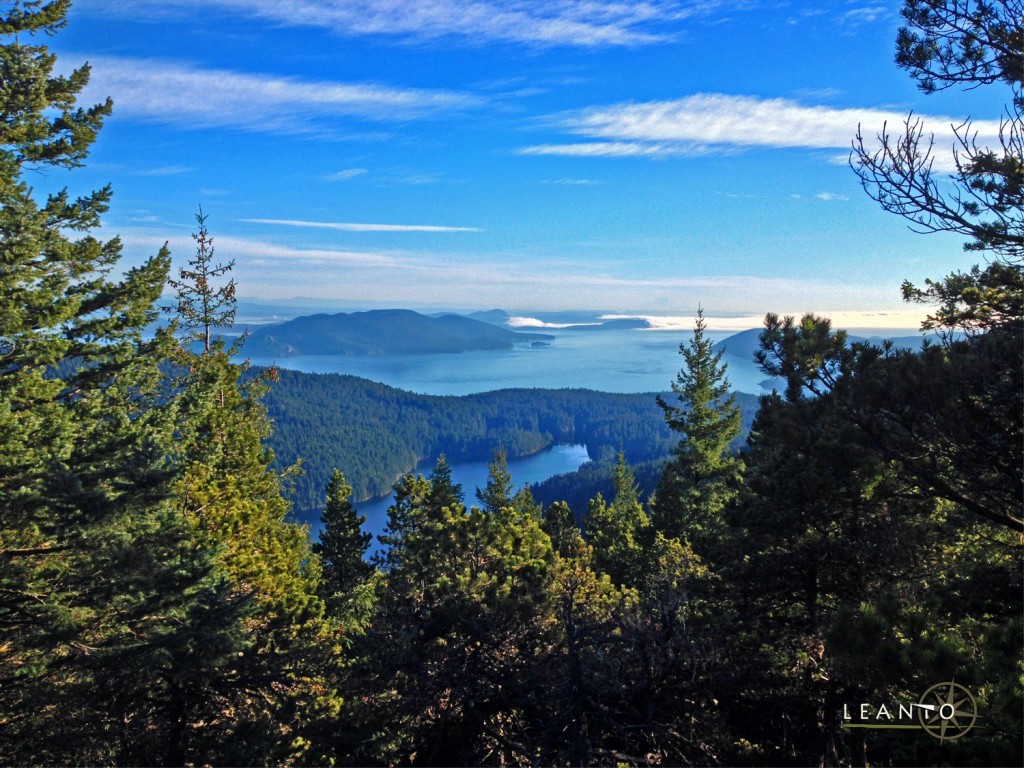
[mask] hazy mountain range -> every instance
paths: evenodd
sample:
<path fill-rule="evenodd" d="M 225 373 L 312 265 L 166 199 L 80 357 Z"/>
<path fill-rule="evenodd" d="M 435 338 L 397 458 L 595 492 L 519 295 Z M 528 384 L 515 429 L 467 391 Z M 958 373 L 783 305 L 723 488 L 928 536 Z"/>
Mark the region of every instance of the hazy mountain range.
<path fill-rule="evenodd" d="M 511 349 L 517 344 L 544 344 L 554 339 L 551 335 L 533 332 L 517 332 L 473 317 L 451 314 L 428 316 L 409 310 L 375 310 L 363 312 L 322 314 L 298 317 L 283 323 L 262 327 L 250 333 L 245 344 L 246 353 L 255 357 L 284 357 L 301 355 L 380 356 L 387 355 L 450 353 L 485 350 Z"/>
<path fill-rule="evenodd" d="M 368 356 L 451 353 L 488 350 L 507 350 L 521 344 L 546 345 L 556 337 L 536 330 L 514 330 L 509 327 L 510 316 L 501 309 L 459 315 L 451 313 L 428 315 L 409 310 L 389 309 L 335 314 L 321 313 L 297 317 L 284 322 L 259 326 L 249 333 L 245 346 L 247 354 L 254 357 L 277 358 L 306 355 Z M 733 335 L 715 345 L 715 350 L 749 361 L 757 347 L 761 329 L 753 328 Z M 640 317 L 601 321 L 559 324 L 559 330 L 594 332 L 650 328 L 649 323 Z M 890 338 L 896 346 L 916 349 L 921 345 L 923 336 L 915 335 Z M 850 336 L 850 341 L 868 341 L 881 344 L 882 338 Z"/>

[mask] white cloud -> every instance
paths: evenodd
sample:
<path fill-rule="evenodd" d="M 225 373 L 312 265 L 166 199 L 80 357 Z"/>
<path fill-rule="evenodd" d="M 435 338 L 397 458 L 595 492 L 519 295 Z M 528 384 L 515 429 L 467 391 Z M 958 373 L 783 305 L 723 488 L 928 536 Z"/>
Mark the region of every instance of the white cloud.
<path fill-rule="evenodd" d="M 905 113 L 868 108 L 839 108 L 809 105 L 782 98 L 768 99 L 720 94 L 698 94 L 675 100 L 639 103 L 624 103 L 586 109 L 552 118 L 555 125 L 570 134 L 586 137 L 594 141 L 536 145 L 519 150 L 519 154 L 584 156 L 591 157 L 672 156 L 727 152 L 756 147 L 818 149 L 848 148 L 860 124 L 867 136 L 887 125 L 898 130 L 907 118 Z M 952 128 L 963 121 L 951 117 L 919 115 L 927 131 L 935 133 L 936 169 L 952 168 L 952 150 L 956 143 Z M 973 123 L 972 130 L 977 132 L 980 145 L 998 146 L 999 121 L 981 120 Z"/>
<path fill-rule="evenodd" d="M 376 269 L 400 269 L 412 265 L 397 253 L 374 252 L 292 247 L 255 239 L 220 235 L 214 235 L 213 243 L 217 256 L 223 259 L 236 261 L 236 272 L 246 272 L 250 266 L 261 266 L 260 272 L 256 278 L 266 275 L 266 267 L 272 267 L 272 273 L 280 274 L 290 271 L 294 263 L 317 264 Z M 121 230 L 117 233 L 128 254 L 135 254 L 136 258 L 156 252 L 161 244 L 167 243 L 175 260 L 184 262 L 195 251 L 195 241 L 190 235 L 178 234 L 168 237 L 165 232 L 159 232 L 153 229 L 131 228 Z"/>
<path fill-rule="evenodd" d="M 324 176 L 325 180 L 332 181 L 346 181 L 367 173 L 367 170 L 362 168 L 349 168 Z"/>
<path fill-rule="evenodd" d="M 546 180 L 541 183 L 559 186 L 595 186 L 604 184 L 604 182 L 599 180 L 580 178 L 558 178 L 560 179 Z"/>
<path fill-rule="evenodd" d="M 243 73 L 226 70 L 202 69 L 173 62 L 109 57 L 91 57 L 92 77 L 83 99 L 88 102 L 112 96 L 118 115 L 159 121 L 190 128 L 227 127 L 260 132 L 337 134 L 337 117 L 349 117 L 367 121 L 390 122 L 427 118 L 443 113 L 477 107 L 483 102 L 476 96 L 444 90 L 403 89 L 370 84 L 355 84 L 327 81 L 308 81 L 295 78 Z"/>
<path fill-rule="evenodd" d="M 807 307 L 777 314 L 799 317 L 809 313 L 830 318 L 835 328 L 918 329 L 924 317 L 920 310 L 907 309 L 862 311 L 827 309 L 808 309 Z M 601 319 L 643 319 L 651 326 L 640 330 L 692 332 L 696 319 L 696 315 L 670 316 L 666 315 L 611 314 L 603 315 Z M 708 330 L 737 332 L 763 326 L 764 314 L 753 314 L 720 315 L 706 314 L 704 318 Z M 821 288 L 810 283 L 806 288 Z"/>
<path fill-rule="evenodd" d="M 118 0 L 93 0 L 86 4 L 94 12 L 163 15 L 220 11 L 266 19 L 278 24 L 326 29 L 341 36 L 380 35 L 402 39 L 425 40 L 456 36 L 474 43 L 497 41 L 542 46 L 569 46 L 588 47 L 650 44 L 672 39 L 675 32 L 673 26 L 688 18 L 707 15 L 721 6 L 743 6 L 742 0 L 647 0 L 643 2 L 624 2 L 620 0 L 135 0 L 131 4 Z"/>
<path fill-rule="evenodd" d="M 816 199 L 827 201 L 848 201 L 849 197 L 839 194 L 827 192 L 815 194 Z"/>
<path fill-rule="evenodd" d="M 549 155 L 587 157 L 645 157 L 692 156 L 709 153 L 708 148 L 695 145 L 687 146 L 664 143 L 652 143 L 632 141 L 617 141 L 613 142 L 592 142 L 565 144 L 545 144 L 526 147 L 517 151 L 520 155 Z"/>
<path fill-rule="evenodd" d="M 410 225 L 363 223 L 344 223 L 295 220 L 250 218 L 240 220 L 247 223 L 312 228 L 320 228 L 352 232 L 417 232 L 440 233 L 471 232 L 481 232 L 480 228 L 430 225 Z"/>
<path fill-rule="evenodd" d="M 916 327 L 922 318 L 920 310 L 908 310 L 888 283 L 875 285 L 737 275 L 641 278 L 629 276 L 628 264 L 618 273 L 599 272 L 594 266 L 554 261 L 528 263 L 511 253 L 473 253 L 384 250 L 357 251 L 318 247 L 308 248 L 245 237 L 213 236 L 218 259 L 235 259 L 234 275 L 247 292 L 268 299 L 299 296 L 391 306 L 422 303 L 427 296 L 432 305 L 484 308 L 526 306 L 538 310 L 591 309 L 597 305 L 620 311 L 642 306 L 666 306 L 664 315 L 641 315 L 656 328 L 692 331 L 693 317 L 687 313 L 699 304 L 714 308 L 712 329 L 721 330 L 760 326 L 767 296 L 773 310 L 798 316 L 807 310 L 831 316 L 840 327 Z M 183 263 L 194 253 L 195 241 L 179 227 L 168 239 L 167 227 L 138 227 L 119 230 L 129 264 L 153 254 L 167 239 L 176 263 Z"/>
<path fill-rule="evenodd" d="M 505 323 L 512 328 L 532 328 L 563 329 L 571 327 L 586 326 L 597 326 L 601 323 L 554 323 L 541 320 L 537 318 L 522 316 L 510 316 Z"/>
<path fill-rule="evenodd" d="M 133 173 L 134 176 L 149 177 L 160 177 L 186 174 L 194 171 L 195 169 L 191 167 L 179 166 L 163 166 L 154 168 L 140 170 Z"/>
<path fill-rule="evenodd" d="M 866 24 L 870 24 L 880 20 L 888 18 L 891 14 L 890 9 L 884 6 L 878 5 L 872 6 L 865 6 L 852 9 L 843 14 L 840 20 L 843 24 L 858 27 Z"/>

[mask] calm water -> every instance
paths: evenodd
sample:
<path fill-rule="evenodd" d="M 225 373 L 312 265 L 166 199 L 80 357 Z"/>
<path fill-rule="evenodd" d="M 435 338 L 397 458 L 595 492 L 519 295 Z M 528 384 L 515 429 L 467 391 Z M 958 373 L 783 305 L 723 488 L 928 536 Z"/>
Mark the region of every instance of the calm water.
<path fill-rule="evenodd" d="M 523 345 L 510 350 L 468 352 L 459 354 L 413 355 L 381 357 L 356 357 L 309 355 L 275 359 L 254 357 L 251 363 L 307 372 L 350 374 L 413 392 L 436 395 L 461 395 L 508 388 L 584 388 L 610 392 L 659 392 L 668 390 L 682 363 L 678 350 L 680 343 L 689 341 L 692 334 L 673 331 L 545 331 L 557 337 L 547 347 Z M 765 377 L 750 360 L 727 355 L 723 359 L 728 365 L 728 377 L 734 389 L 755 394 L 763 391 L 759 384 Z M 706 336 L 716 342 L 733 334 L 729 332 L 707 332 Z"/>
<path fill-rule="evenodd" d="M 539 453 L 524 458 L 509 460 L 508 467 L 515 487 L 519 488 L 526 484 L 536 483 L 553 476 L 574 471 L 589 459 L 585 446 L 581 445 L 559 444 Z M 462 486 L 467 507 L 477 503 L 475 492 L 477 488 L 482 488 L 486 485 L 488 474 L 487 462 L 469 462 L 451 465 L 453 481 Z M 354 506 L 368 518 L 362 529 L 375 536 L 369 551 L 374 553 L 379 546 L 376 537 L 383 533 L 387 520 L 386 511 L 393 501 L 393 496 L 360 503 Z M 433 467 L 425 466 L 416 471 L 428 476 Z M 318 523 L 311 530 L 311 536 L 315 539 L 318 535 L 320 527 Z"/>
<path fill-rule="evenodd" d="M 311 373 L 338 373 L 358 376 L 412 392 L 434 395 L 462 395 L 508 388 L 584 388 L 610 392 L 663 392 L 668 390 L 682 363 L 678 345 L 689 341 L 692 334 L 673 331 L 608 330 L 604 331 L 543 331 L 556 337 L 548 346 L 536 347 L 526 344 L 510 350 L 470 352 L 458 354 L 413 355 L 381 357 L 299 356 L 277 359 L 251 358 L 254 365 L 271 365 Z M 509 469 L 516 488 L 575 470 L 589 458 L 583 445 L 557 445 L 536 455 L 509 461 Z M 753 393 L 761 392 L 760 382 L 765 378 L 750 360 L 725 355 L 732 388 Z M 452 464 L 453 479 L 463 487 L 467 506 L 476 503 L 475 490 L 487 484 L 487 462 Z M 364 529 L 375 536 L 370 552 L 378 548 L 376 537 L 383 532 L 391 497 L 356 504 L 367 519 Z M 731 332 L 706 333 L 714 341 L 729 337 Z M 312 526 L 311 537 L 318 536 L 318 522 Z M 431 465 L 416 470 L 429 475 Z"/>

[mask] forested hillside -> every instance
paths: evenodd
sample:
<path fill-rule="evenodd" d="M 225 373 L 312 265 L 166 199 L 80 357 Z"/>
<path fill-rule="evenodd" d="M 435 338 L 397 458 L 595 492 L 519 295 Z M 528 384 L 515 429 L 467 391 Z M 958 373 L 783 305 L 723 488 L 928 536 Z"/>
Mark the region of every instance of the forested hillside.
<path fill-rule="evenodd" d="M 679 374 L 661 397 L 518 391 L 429 399 L 350 378 L 247 370 L 216 333 L 233 322 L 236 308 L 232 263 L 217 262 L 205 213 L 197 213 L 192 252 L 173 273 L 166 247 L 122 272 L 120 240 L 94 237 L 112 195 L 107 187 L 79 196 L 33 188 L 81 165 L 113 105 L 77 105 L 91 72 L 62 66 L 41 42 L 64 28 L 69 2 L 0 2 L 0 670 L 0 765 L 427 765 L 988 766 L 1024 764 L 1022 661 L 1024 638 L 1024 34 L 1020 5 L 905 0 L 896 59 L 924 88 L 1001 85 L 1012 93 L 999 146 L 982 150 L 965 138 L 956 174 L 937 183 L 928 144 L 910 117 L 902 136 L 855 140 L 853 166 L 870 196 L 921 230 L 958 233 L 983 264 L 902 289 L 905 300 L 921 304 L 940 342 L 915 351 L 852 341 L 825 317 L 767 315 L 755 349 L 760 368 L 784 389 L 761 399 L 742 450 L 744 399 L 730 395 L 723 355 L 708 339 L 702 310 L 680 350 Z M 542 505 L 509 474 L 506 454 L 495 451 L 485 486 L 469 497 L 440 456 L 427 474 L 398 479 L 380 552 L 370 560 L 347 474 L 387 466 L 382 478 L 443 449 L 464 457 L 500 446 L 526 453 L 557 439 L 585 440 L 600 455 L 617 454 L 607 490 L 589 498 L 580 520 L 561 499 Z M 318 542 L 288 519 L 289 449 L 327 475 Z M 653 498 L 641 493 L 622 448 L 639 458 L 661 458 Z M 166 328 L 147 334 L 165 288 L 175 297 Z"/>
<path fill-rule="evenodd" d="M 636 463 L 665 458 L 675 441 L 656 403 L 654 394 L 617 394 L 578 390 L 508 390 L 458 397 L 418 395 L 352 376 L 312 374 L 280 370 L 264 401 L 276 428 L 269 442 L 282 469 L 301 459 L 304 473 L 295 478 L 294 503 L 299 510 L 321 509 L 326 485 L 334 468 L 343 470 L 356 500 L 386 495 L 397 480 L 424 462 L 431 464 L 442 452 L 450 461 L 489 460 L 496 449 L 503 448 L 510 457 L 524 456 L 563 442 L 584 443 L 592 459 L 609 464 L 621 449 Z M 738 394 L 748 429 L 757 407 L 757 397 Z"/>
<path fill-rule="evenodd" d="M 262 357 L 286 357 L 296 355 L 380 356 L 384 355 L 454 353 L 478 350 L 494 350 L 511 349 L 515 344 L 544 343 L 554 338 L 544 333 L 520 333 L 472 318 L 452 314 L 430 317 L 408 310 L 376 310 L 365 312 L 311 315 L 299 317 L 283 323 L 259 328 L 248 335 L 249 354 Z"/>

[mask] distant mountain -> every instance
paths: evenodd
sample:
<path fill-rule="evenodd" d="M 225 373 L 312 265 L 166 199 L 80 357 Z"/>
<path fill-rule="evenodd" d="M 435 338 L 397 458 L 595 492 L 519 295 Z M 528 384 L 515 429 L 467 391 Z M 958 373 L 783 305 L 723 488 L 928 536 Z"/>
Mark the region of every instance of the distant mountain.
<path fill-rule="evenodd" d="M 619 318 L 621 319 L 605 320 L 596 324 L 591 323 L 566 326 L 564 330 L 579 331 L 597 331 L 647 329 L 651 327 L 647 320 L 640 318 Z"/>
<path fill-rule="evenodd" d="M 503 310 L 496 309 L 485 311 L 478 311 L 469 313 L 466 317 L 493 325 L 507 328 L 507 322 L 509 318 L 509 314 Z"/>
<path fill-rule="evenodd" d="M 713 352 L 723 351 L 728 356 L 744 358 L 748 360 L 752 359 L 755 351 L 759 349 L 759 338 L 763 329 L 757 328 L 737 333 L 713 345 Z M 884 341 L 890 341 L 895 347 L 917 351 L 926 340 L 936 344 L 939 340 L 938 334 L 918 335 L 891 337 L 874 336 L 868 337 L 848 335 L 848 343 L 866 342 L 880 347 Z"/>
<path fill-rule="evenodd" d="M 260 328 L 249 335 L 245 347 L 246 354 L 255 357 L 283 357 L 299 355 L 377 356 L 407 354 L 453 353 L 470 351 L 511 349 L 515 344 L 553 340 L 553 336 L 536 333 L 518 333 L 468 317 L 453 315 L 430 317 L 408 310 L 376 310 L 366 312 L 323 314 L 299 317 L 284 323 Z"/>
<path fill-rule="evenodd" d="M 744 358 L 748 360 L 753 359 L 754 352 L 759 348 L 759 339 L 762 329 L 756 328 L 740 332 L 726 338 L 713 345 L 712 349 L 714 353 L 722 352 L 730 356 Z"/>

